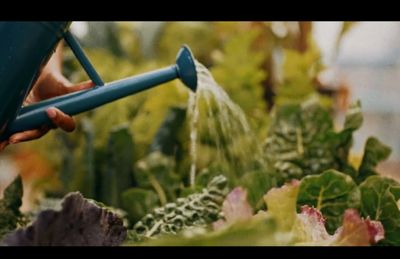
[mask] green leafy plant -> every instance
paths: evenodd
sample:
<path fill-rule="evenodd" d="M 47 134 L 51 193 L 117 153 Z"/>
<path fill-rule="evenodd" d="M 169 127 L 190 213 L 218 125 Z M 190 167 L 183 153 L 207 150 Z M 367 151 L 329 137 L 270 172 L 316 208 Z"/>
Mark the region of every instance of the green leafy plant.
<path fill-rule="evenodd" d="M 363 215 L 370 217 L 372 219 L 381 221 L 385 229 L 385 238 L 382 242 L 382 244 L 391 245 L 400 245 L 400 211 L 397 202 L 400 198 L 400 184 L 394 180 L 376 175 L 369 177 L 360 185 L 361 197 L 361 207 Z"/>
<path fill-rule="evenodd" d="M 22 200 L 23 190 L 22 181 L 19 175 L 4 191 L 3 199 L 0 200 L 0 241 L 3 236 L 12 231 L 18 227 L 23 226 L 27 223 L 27 219 L 25 217 L 20 211 L 19 209 L 22 204 Z"/>
<path fill-rule="evenodd" d="M 381 222 L 361 218 L 358 212 L 353 209 L 346 209 L 343 216 L 342 224 L 332 235 L 328 233 L 325 227 L 325 219 L 318 209 L 303 205 L 299 214 L 296 210 L 297 196 L 299 188 L 299 183 L 295 182 L 279 188 L 272 188 L 264 197 L 268 209 L 259 211 L 254 216 L 246 199 L 246 191 L 238 186 L 228 194 L 222 206 L 222 211 L 225 220 L 214 222 L 214 230 L 196 229 L 188 229 L 176 236 L 165 236 L 145 242 L 140 245 L 175 245 L 208 246 L 222 245 L 227 246 L 289 245 L 334 246 L 367 246 L 381 241 L 384 237 L 384 231 Z"/>
<path fill-rule="evenodd" d="M 169 203 L 162 207 L 154 209 L 152 213 L 145 215 L 140 221 L 136 223 L 131 232 L 131 240 L 139 240 L 152 237 L 159 235 L 172 234 L 176 234 L 184 229 L 194 227 L 205 227 L 209 224 L 219 219 L 220 215 L 221 205 L 228 190 L 227 187 L 227 179 L 223 176 L 217 176 L 211 180 L 207 187 L 203 189 L 201 193 L 195 193 L 183 198 L 179 198 L 173 203 Z"/>
<path fill-rule="evenodd" d="M 324 172 L 318 175 L 312 175 L 304 177 L 301 181 L 297 198 L 297 202 L 298 206 L 308 205 L 320 210 L 326 219 L 326 226 L 328 231 L 332 233 L 343 223 L 341 222 L 343 214 L 347 209 L 352 208 L 359 209 L 360 205 L 360 191 L 350 176 L 341 173 L 332 169 Z"/>
<path fill-rule="evenodd" d="M 350 106 L 350 108 L 346 114 L 345 122 L 342 131 L 336 132 L 333 127 L 333 122 L 328 110 L 319 103 L 317 99 L 311 98 L 301 104 L 293 104 L 283 105 L 275 111 L 273 118 L 265 144 L 265 154 L 267 159 L 274 168 L 279 178 L 281 183 L 291 179 L 300 179 L 307 175 L 318 174 L 329 169 L 335 169 L 351 176 L 356 183 L 362 181 L 365 177 L 376 173 L 372 168 L 379 162 L 387 158 L 390 153 L 390 148 L 380 142 L 375 138 L 368 140 L 366 146 L 363 161 L 363 165 L 357 170 L 354 166 L 349 163 L 349 154 L 352 143 L 352 133 L 361 127 L 363 119 L 361 111 L 361 105 L 359 101 Z"/>

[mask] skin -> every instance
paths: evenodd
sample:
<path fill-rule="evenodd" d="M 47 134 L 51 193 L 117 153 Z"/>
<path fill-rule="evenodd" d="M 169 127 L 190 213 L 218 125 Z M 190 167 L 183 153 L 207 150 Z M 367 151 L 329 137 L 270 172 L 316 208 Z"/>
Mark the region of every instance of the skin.
<path fill-rule="evenodd" d="M 90 88 L 94 86 L 93 81 L 88 81 L 77 84 L 73 84 L 62 75 L 62 44 L 59 44 L 55 52 L 43 68 L 38 78 L 24 102 L 24 105 L 32 104 L 54 97 Z M 54 127 L 48 127 L 44 126 L 41 128 L 17 133 L 12 135 L 8 140 L 0 142 L 0 151 L 2 151 L 6 146 L 40 138 L 52 129 L 59 128 L 67 132 L 72 132 L 76 126 L 74 119 L 70 116 L 64 113 L 55 107 L 52 107 L 46 110 L 47 114 L 53 123 Z"/>

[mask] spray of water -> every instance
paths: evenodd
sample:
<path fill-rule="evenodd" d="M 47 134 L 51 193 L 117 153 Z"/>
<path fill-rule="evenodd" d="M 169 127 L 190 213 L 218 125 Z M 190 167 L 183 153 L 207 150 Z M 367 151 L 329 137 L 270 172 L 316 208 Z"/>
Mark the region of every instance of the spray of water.
<path fill-rule="evenodd" d="M 252 171 L 264 166 L 265 162 L 262 155 L 261 143 L 259 143 L 252 131 L 242 109 L 232 101 L 222 87 L 217 84 L 209 70 L 200 63 L 196 62 L 198 81 L 197 92 L 190 94 L 188 106 L 188 113 L 190 120 L 190 153 L 191 157 L 190 178 L 191 187 L 195 185 L 196 175 L 201 169 L 216 166 L 226 175 L 230 175 L 237 178 L 247 172 Z"/>

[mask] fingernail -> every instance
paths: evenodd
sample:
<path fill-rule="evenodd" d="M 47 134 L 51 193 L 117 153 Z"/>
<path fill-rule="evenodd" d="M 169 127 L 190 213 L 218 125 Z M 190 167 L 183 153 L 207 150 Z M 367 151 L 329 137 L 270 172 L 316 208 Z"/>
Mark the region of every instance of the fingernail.
<path fill-rule="evenodd" d="M 51 109 L 48 109 L 47 112 L 48 116 L 52 119 L 54 119 L 56 116 L 57 115 L 55 110 Z"/>

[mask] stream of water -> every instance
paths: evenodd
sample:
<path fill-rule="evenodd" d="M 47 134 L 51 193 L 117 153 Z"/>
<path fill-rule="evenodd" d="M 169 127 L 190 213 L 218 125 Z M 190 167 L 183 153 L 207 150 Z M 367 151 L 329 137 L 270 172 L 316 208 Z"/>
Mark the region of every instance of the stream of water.
<path fill-rule="evenodd" d="M 190 93 L 188 107 L 188 113 L 190 120 L 190 154 L 191 158 L 190 177 L 190 185 L 195 186 L 196 177 L 201 170 L 205 168 L 213 168 L 226 175 L 232 174 L 235 177 L 239 177 L 245 173 L 254 170 L 258 167 L 266 165 L 262 153 L 261 143 L 257 140 L 250 127 L 245 114 L 241 108 L 233 102 L 221 86 L 216 82 L 208 69 L 200 63 L 196 61 L 196 67 L 198 79 L 198 84 L 196 93 Z"/>

